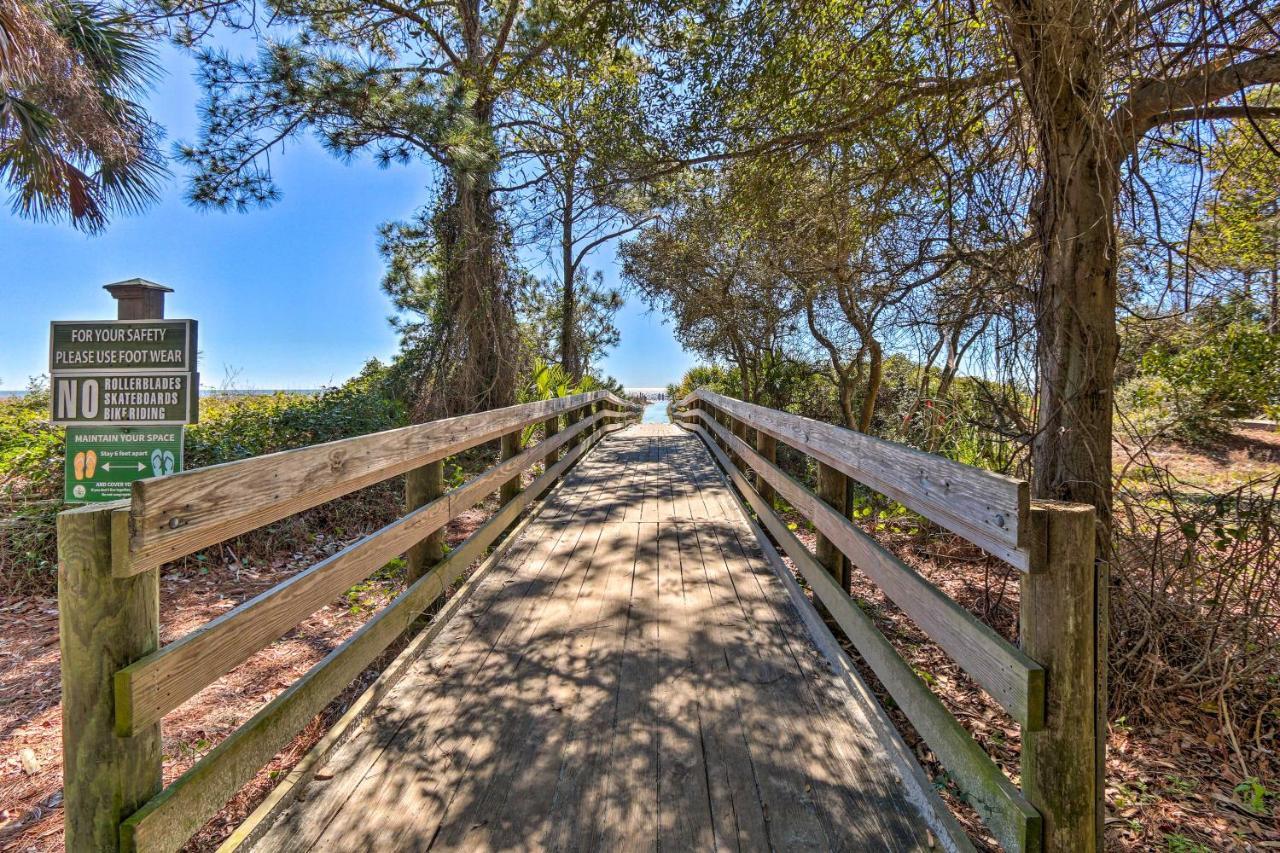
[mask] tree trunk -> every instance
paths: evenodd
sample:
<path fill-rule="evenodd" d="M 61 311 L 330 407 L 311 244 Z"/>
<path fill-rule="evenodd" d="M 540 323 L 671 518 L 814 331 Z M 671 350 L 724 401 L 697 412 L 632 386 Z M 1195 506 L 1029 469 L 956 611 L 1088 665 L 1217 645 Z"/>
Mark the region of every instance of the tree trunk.
<path fill-rule="evenodd" d="M 875 408 L 883 376 L 883 355 L 881 346 L 874 340 L 869 339 L 867 343 L 869 354 L 869 371 L 858 424 L 859 431 L 870 434 Z"/>
<path fill-rule="evenodd" d="M 839 402 L 843 423 L 847 428 L 854 429 L 857 422 L 854 415 L 852 397 L 852 389 L 849 377 L 836 368 L 834 371 L 838 389 Z"/>
<path fill-rule="evenodd" d="M 429 381 L 427 403 L 430 416 L 450 416 L 511 405 L 514 401 L 518 351 L 515 311 L 504 257 L 501 225 L 493 203 L 493 177 L 498 165 L 496 143 L 491 128 L 493 102 L 482 96 L 470 108 L 476 129 L 488 129 L 489 137 L 475 141 L 485 147 L 487 155 L 474 164 L 450 163 L 454 202 L 442 240 L 446 262 L 445 283 L 448 317 L 444 318 Z M 479 0 L 460 0 L 461 34 L 467 58 L 474 61 L 485 56 Z"/>
<path fill-rule="evenodd" d="M 1096 28 L 1102 17 L 1101 4 L 1063 0 L 1010 0 L 1006 5 L 1006 32 L 1017 61 L 1022 88 L 1034 115 L 1043 161 L 1037 223 L 1041 249 L 1036 322 L 1039 377 L 1039 423 L 1033 446 L 1033 496 L 1092 504 L 1097 510 L 1098 558 L 1110 554 L 1112 475 L 1111 450 L 1114 374 L 1118 345 L 1115 324 L 1116 288 L 1116 245 L 1114 211 L 1118 195 L 1119 147 L 1107 122 L 1102 81 L 1104 61 Z"/>
<path fill-rule="evenodd" d="M 1269 331 L 1273 334 L 1280 334 L 1280 231 L 1275 239 L 1276 251 L 1273 258 L 1270 274 L 1269 313 Z"/>
<path fill-rule="evenodd" d="M 1092 504 L 1098 511 L 1099 546 L 1109 534 L 1112 487 L 1111 451 L 1114 373 L 1117 351 L 1115 320 L 1116 290 L 1113 209 L 1115 179 L 1099 173 L 1110 168 L 1096 148 L 1090 153 L 1087 145 L 1053 158 L 1047 169 L 1043 233 L 1043 255 L 1037 311 L 1038 359 L 1040 378 L 1039 420 L 1033 455 L 1033 494 L 1038 497 Z M 1105 545 L 1098 556 L 1110 553 Z"/>
<path fill-rule="evenodd" d="M 515 399 L 516 353 L 516 323 L 501 252 L 499 226 L 491 195 L 492 174 L 487 171 L 462 172 L 456 176 L 456 230 L 448 250 L 452 343 L 443 349 L 439 375 L 443 386 L 437 389 L 437 397 L 446 401 L 441 414 L 454 415 L 512 405 Z"/>
<path fill-rule="evenodd" d="M 576 382 L 582 378 L 582 367 L 578 362 L 575 334 L 576 320 L 576 305 L 575 266 L 573 262 L 574 228 L 574 186 L 577 171 L 571 162 L 566 168 L 564 179 L 561 241 L 562 263 L 561 325 L 559 346 L 562 366 L 568 375 Z"/>

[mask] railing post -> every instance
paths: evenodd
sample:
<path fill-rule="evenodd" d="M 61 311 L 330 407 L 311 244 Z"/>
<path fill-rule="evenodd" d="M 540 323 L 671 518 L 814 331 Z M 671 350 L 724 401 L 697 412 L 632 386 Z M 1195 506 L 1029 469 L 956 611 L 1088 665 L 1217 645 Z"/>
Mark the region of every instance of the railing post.
<path fill-rule="evenodd" d="M 776 464 L 776 439 L 761 430 L 756 429 L 755 446 L 758 453 L 768 461 Z M 770 508 L 774 507 L 776 494 L 774 488 L 761 477 L 757 475 L 755 487 L 765 502 Z"/>
<path fill-rule="evenodd" d="M 729 414 L 730 422 L 730 428 L 733 435 L 744 443 L 750 445 L 749 434 L 749 429 L 746 424 Z M 751 470 L 737 454 L 734 454 L 734 460 L 735 464 L 746 476 L 750 476 Z"/>
<path fill-rule="evenodd" d="M 545 420 L 543 425 L 544 429 L 543 441 L 549 440 L 555 436 L 559 430 L 559 415 L 557 414 Z M 543 464 L 544 470 L 551 467 L 558 461 L 559 455 L 559 451 L 553 451 L 545 457 Z"/>
<path fill-rule="evenodd" d="M 704 404 L 704 406 L 710 413 L 713 419 L 722 426 L 726 427 L 730 427 L 727 414 L 720 409 L 709 404 Z M 718 435 L 713 434 L 713 438 L 730 459 L 732 461 L 737 464 L 736 454 L 734 454 L 729 444 Z"/>
<path fill-rule="evenodd" d="M 1022 733 L 1021 783 L 1028 800 L 1044 817 L 1044 850 L 1098 853 L 1103 850 L 1103 802 L 1106 744 L 1108 579 L 1107 563 L 1095 560 L 1095 514 L 1090 506 L 1039 501 L 1032 505 L 1033 569 L 1021 577 L 1020 629 L 1023 650 L 1046 669 L 1047 703 L 1044 729 Z"/>
<path fill-rule="evenodd" d="M 443 460 L 438 460 L 406 473 L 405 490 L 405 512 L 411 512 L 441 497 L 444 493 Z M 407 551 L 407 569 L 406 584 L 411 584 L 425 575 L 432 567 L 444 558 L 445 527 L 441 527 Z"/>
<path fill-rule="evenodd" d="M 505 461 L 521 453 L 521 439 L 522 435 L 520 429 L 501 436 L 501 459 Z M 517 475 L 503 484 L 500 491 L 500 502 L 505 504 L 515 499 L 522 489 L 521 476 Z"/>
<path fill-rule="evenodd" d="M 578 423 L 581 418 L 581 409 L 574 409 L 565 413 L 565 426 L 566 430 L 570 429 Z M 564 449 L 567 452 L 576 448 L 582 439 L 581 433 L 570 439 L 567 443 Z"/>
<path fill-rule="evenodd" d="M 817 492 L 820 499 L 843 515 L 846 513 L 846 500 L 848 485 L 848 477 L 837 469 L 818 461 Z M 847 560 L 841 551 L 820 532 L 817 536 L 815 554 L 818 560 L 841 585 L 843 589 L 848 590 L 850 585 Z"/>
<path fill-rule="evenodd" d="M 119 849 L 119 825 L 162 789 L 160 723 L 153 724 L 130 738 L 116 735 L 114 680 L 116 672 L 159 648 L 159 605 L 158 568 L 124 579 L 112 575 L 112 537 L 128 537 L 124 523 L 113 532 L 113 515 L 118 514 L 117 524 L 128 521 L 117 505 L 87 506 L 62 513 L 57 517 L 59 622 L 61 667 L 65 848 L 70 851 L 113 851 Z"/>

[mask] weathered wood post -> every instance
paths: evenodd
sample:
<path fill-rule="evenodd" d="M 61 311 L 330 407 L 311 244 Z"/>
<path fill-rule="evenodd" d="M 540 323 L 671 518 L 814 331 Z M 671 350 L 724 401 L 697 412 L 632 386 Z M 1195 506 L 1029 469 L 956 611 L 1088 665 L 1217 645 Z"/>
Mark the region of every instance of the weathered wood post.
<path fill-rule="evenodd" d="M 117 671 L 159 649 L 159 570 L 154 568 L 125 578 L 113 575 L 113 547 L 128 553 L 128 501 L 80 507 L 57 515 L 59 626 L 62 717 L 65 848 L 70 851 L 113 851 L 119 849 L 121 823 L 162 789 L 161 727 L 157 722 L 126 738 L 116 734 L 114 679 Z M 164 296 L 172 289 L 139 278 L 104 286 L 117 302 L 118 320 L 164 319 Z"/>
<path fill-rule="evenodd" d="M 749 434 L 749 429 L 745 423 L 730 415 L 730 428 L 733 435 L 745 444 L 750 445 Z M 735 465 L 749 477 L 751 476 L 751 469 L 737 453 L 732 456 Z"/>
<path fill-rule="evenodd" d="M 755 446 L 758 453 L 768 461 L 776 464 L 776 438 L 760 430 L 756 429 Z M 755 486 L 757 490 L 768 506 L 772 508 L 775 502 L 776 493 L 773 487 L 765 481 L 763 477 L 757 476 Z"/>
<path fill-rule="evenodd" d="M 722 426 L 731 429 L 731 424 L 726 413 L 719 408 L 704 402 L 704 409 L 710 412 L 713 419 Z M 732 449 L 727 442 L 716 433 L 712 432 L 711 434 L 714 440 L 735 464 L 739 463 Z"/>
<path fill-rule="evenodd" d="M 609 406 L 608 401 L 602 400 L 587 408 L 593 415 L 603 411 Z M 604 419 L 595 424 L 592 428 L 587 431 L 588 436 L 598 432 L 603 432 L 606 422 Z"/>
<path fill-rule="evenodd" d="M 501 459 L 505 461 L 521 453 L 521 442 L 522 434 L 520 429 L 501 436 Z M 515 499 L 522 489 L 521 476 L 517 475 L 503 484 L 500 490 L 500 503 L 505 504 Z"/>
<path fill-rule="evenodd" d="M 151 320 L 164 318 L 164 310 L 165 294 L 173 292 L 172 288 L 139 278 L 135 278 L 103 286 L 117 302 L 117 320 Z"/>
<path fill-rule="evenodd" d="M 116 672 L 159 648 L 159 609 L 158 568 L 120 579 L 112 574 L 113 537 L 127 537 L 127 503 L 119 502 L 66 510 L 57 517 L 59 621 L 61 670 L 65 846 L 68 851 L 118 850 L 120 824 L 162 789 L 160 723 L 151 725 L 129 738 L 116 734 L 114 679 Z M 127 541 L 115 543 L 127 549 Z"/>
<path fill-rule="evenodd" d="M 1037 500 L 1032 506 L 1033 566 L 1021 579 L 1021 641 L 1024 651 L 1046 669 L 1047 700 L 1045 726 L 1041 731 L 1023 731 L 1021 765 L 1022 786 L 1027 799 L 1044 817 L 1044 850 L 1102 853 L 1107 689 L 1108 565 L 1095 559 L 1095 515 L 1091 506 Z"/>
<path fill-rule="evenodd" d="M 405 481 L 405 512 L 411 512 L 441 497 L 445 492 L 443 474 L 443 460 L 438 460 L 408 472 Z M 406 584 L 411 584 L 422 577 L 444 557 L 445 528 L 443 526 L 407 551 L 407 567 Z"/>
<path fill-rule="evenodd" d="M 571 429 L 578 423 L 582 416 L 581 409 L 574 409 L 565 413 L 565 426 L 566 430 Z M 567 452 L 576 448 L 582 439 L 581 433 L 568 440 L 564 450 Z"/>
<path fill-rule="evenodd" d="M 819 498 L 842 514 L 846 513 L 848 478 L 840 470 L 818 461 L 816 491 Z M 849 577 L 847 561 L 842 552 L 820 532 L 816 540 L 815 555 L 819 561 L 844 589 L 849 590 Z"/>
<path fill-rule="evenodd" d="M 543 440 L 546 441 L 551 439 L 559 432 L 559 415 L 557 414 L 545 420 L 543 426 L 544 431 Z M 544 461 L 544 470 L 551 467 L 558 461 L 559 455 L 559 451 L 553 451 L 547 455 Z"/>

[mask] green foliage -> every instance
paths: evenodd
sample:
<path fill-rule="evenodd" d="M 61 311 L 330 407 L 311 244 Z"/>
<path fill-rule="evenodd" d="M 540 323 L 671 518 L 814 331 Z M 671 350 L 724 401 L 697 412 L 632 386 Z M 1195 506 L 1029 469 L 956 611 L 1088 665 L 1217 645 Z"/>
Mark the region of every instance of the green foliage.
<path fill-rule="evenodd" d="M 0 399 L 0 504 L 47 499 L 60 495 L 65 430 L 53 426 L 48 419 L 50 402 L 48 385 L 41 379 L 34 379 L 29 383 L 26 396 Z"/>
<path fill-rule="evenodd" d="M 617 346 L 620 336 L 614 318 L 625 302 L 620 291 L 604 287 L 601 273 L 589 275 L 580 269 L 576 276 L 571 324 L 573 339 L 570 343 L 574 350 L 576 363 L 585 375 L 611 349 Z M 528 341 L 528 349 L 535 353 L 538 360 L 564 364 L 559 345 L 566 308 L 559 281 L 541 281 L 524 289 L 524 298 L 519 306 L 522 329 Z"/>
<path fill-rule="evenodd" d="M 1233 121 L 1211 152 L 1209 165 L 1212 172 L 1211 190 L 1196 224 L 1195 240 L 1198 253 L 1210 271 L 1231 271 L 1247 282 L 1252 278 L 1270 279 L 1271 289 L 1277 287 L 1275 273 L 1280 267 L 1280 158 L 1262 141 L 1275 133 L 1269 128 L 1261 131 L 1254 121 L 1241 119 Z M 1251 105 L 1260 109 L 1280 105 L 1280 87 L 1271 84 L 1249 98 Z"/>
<path fill-rule="evenodd" d="M 391 370 L 374 359 L 368 363 L 360 374 L 342 385 L 314 395 L 282 392 L 267 396 L 239 396 L 206 398 L 201 402 L 201 423 L 187 428 L 186 445 L 187 468 L 194 468 L 393 428 L 406 423 L 404 406 L 391 395 Z"/>
<path fill-rule="evenodd" d="M 727 396 L 741 397 L 741 385 L 737 372 L 725 367 L 714 365 L 698 365 L 688 370 L 677 384 L 668 385 L 668 398 L 675 403 L 701 387 Z"/>
<path fill-rule="evenodd" d="M 1118 409 L 1139 435 L 1167 435 L 1193 440 L 1209 440 L 1225 431 L 1231 418 L 1257 415 L 1280 401 L 1280 336 L 1269 332 L 1253 304 L 1240 298 L 1211 303 L 1183 319 L 1175 319 L 1143 326 L 1133 323 L 1122 326 L 1122 353 L 1133 367 L 1130 378 L 1117 392 Z"/>
<path fill-rule="evenodd" d="M 1174 833 L 1166 835 L 1165 838 L 1168 853 L 1211 853 L 1210 848 L 1183 835 Z"/>
<path fill-rule="evenodd" d="M 374 360 L 348 382 L 317 394 L 278 393 L 273 395 L 208 397 L 202 399 L 200 423 L 186 429 L 186 469 L 190 469 L 393 428 L 406 424 L 405 409 L 393 394 L 393 370 Z M 61 508 L 65 431 L 48 423 L 48 386 L 36 381 L 25 397 L 0 400 L 0 592 L 34 588 L 49 592 L 56 572 L 55 515 Z"/>
<path fill-rule="evenodd" d="M 7 185 L 15 213 L 35 220 L 68 220 L 77 229 L 96 233 L 105 226 L 111 214 L 136 212 L 155 200 L 165 174 L 164 159 L 158 148 L 160 132 L 135 99 L 147 90 L 158 70 L 143 26 L 117 7 L 73 1 L 0 3 L 0 185 Z"/>
<path fill-rule="evenodd" d="M 1278 797 L 1280 793 L 1271 791 L 1256 777 L 1251 776 L 1234 788 L 1234 793 L 1241 804 L 1249 811 L 1256 815 L 1269 816 L 1268 799 Z"/>

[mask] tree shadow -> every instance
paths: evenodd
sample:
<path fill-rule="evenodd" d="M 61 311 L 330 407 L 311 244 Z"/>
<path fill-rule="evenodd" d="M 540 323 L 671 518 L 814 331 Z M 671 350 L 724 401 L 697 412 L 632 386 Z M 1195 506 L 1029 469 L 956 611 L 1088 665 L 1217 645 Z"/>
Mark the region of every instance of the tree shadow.
<path fill-rule="evenodd" d="M 334 771 L 311 783 L 261 844 L 259 849 L 706 849 L 906 850 L 928 847 L 927 833 L 881 747 L 848 714 L 831 672 L 743 523 L 730 521 L 622 522 L 628 510 L 660 489 L 706 474 L 711 462 L 702 449 L 665 436 L 656 451 L 652 439 L 611 438 L 575 471 L 524 535 L 535 539 L 497 566 L 358 735 L 329 761 Z"/>

